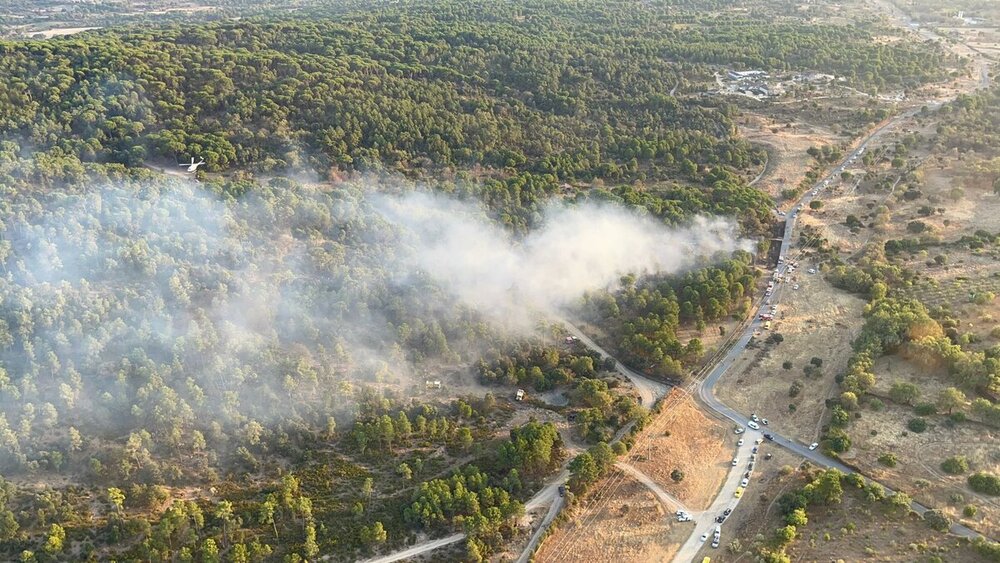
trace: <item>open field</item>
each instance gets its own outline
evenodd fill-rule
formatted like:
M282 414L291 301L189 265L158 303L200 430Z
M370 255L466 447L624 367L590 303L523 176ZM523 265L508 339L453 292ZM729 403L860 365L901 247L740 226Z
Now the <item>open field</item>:
M818 437L821 420L825 411L824 400L838 392L833 377L844 370L850 351L850 343L862 324L863 300L834 288L819 275L805 274L806 264L795 273L801 289L793 291L788 283L782 290L778 313L773 329L784 337L784 341L776 346L762 342L769 335L766 331L759 337L755 348L750 350L732 367L732 372L723 379L718 388L719 397L734 408L766 417L781 433L810 444ZM807 377L802 370L815 356L823 360L821 377ZM790 397L790 388L796 380L804 386L796 397ZM793 362L790 370L782 368L785 361Z
M750 111L745 113L741 125L743 137L769 150L768 171L754 187L777 198L783 190L797 187L803 179L812 159L806 152L810 147L821 147L840 142L844 140L825 126L816 126L805 123L792 121L792 115L768 107L767 113Z
M582 505L573 512L569 521L561 525L555 533L547 539L533 560L540 563L561 561L622 562L668 561L690 534L692 523L678 523L668 514L652 492L639 482L626 477L614 498L594 506L591 499L584 500ZM606 479L614 479L619 472L615 468ZM603 485L603 481L595 484L597 490ZM567 537L574 541L567 544Z
M641 448L632 452L639 458L632 465L650 477L665 490L679 499L691 510L702 510L709 505L729 470L736 439L729 426L707 417L699 410L690 398L660 415L669 416L673 421L666 432L660 432L646 440ZM677 484L669 477L674 468L684 472L684 479Z
M939 391L953 385L939 370L925 369L897 356L882 357L876 364L877 381L872 393L882 397L886 408L876 413L865 408L849 429L853 446L842 458L889 486L905 491L915 499L942 510L955 520L959 519L980 532L995 537L1000 530L1000 499L979 495L966 487L966 475L951 476L941 470L940 463L950 456L961 455L967 457L971 472L982 470L994 473L1000 472L1000 452L996 447L1000 440L1000 434L996 429L974 422L950 423L945 414L926 416L930 425L927 431L918 434L907 430L907 422L917 416L912 407L892 403L888 398L889 387L896 381L908 381L917 384L922 393L919 401L933 401ZM897 465L891 468L879 463L878 457L891 452L898 460ZM963 519L961 512L966 503L976 506L978 512L974 518Z

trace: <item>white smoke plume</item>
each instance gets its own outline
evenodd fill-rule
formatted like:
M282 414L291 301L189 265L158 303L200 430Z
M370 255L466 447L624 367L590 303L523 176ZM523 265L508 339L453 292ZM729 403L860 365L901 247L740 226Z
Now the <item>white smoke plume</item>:
M544 225L518 241L487 219L481 209L437 195L413 193L401 196L379 198L375 205L389 220L404 228L403 239L409 250L403 271L424 271L470 306L507 325L528 324L533 313L551 314L559 308L574 304L587 292L615 286L624 274L650 275L680 272L716 255L748 247L737 235L734 223L722 219L698 217L685 227L669 228L652 217L609 204L590 202L577 205L551 204L543 211Z

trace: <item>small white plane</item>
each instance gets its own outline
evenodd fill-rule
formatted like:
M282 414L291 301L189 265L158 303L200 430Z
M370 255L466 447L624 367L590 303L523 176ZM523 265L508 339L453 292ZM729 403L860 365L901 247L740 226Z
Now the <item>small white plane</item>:
M204 158L200 159L200 161L196 163L194 158L192 156L190 164L181 164L178 166L186 167L186 171L192 173L196 172L197 168L205 163Z

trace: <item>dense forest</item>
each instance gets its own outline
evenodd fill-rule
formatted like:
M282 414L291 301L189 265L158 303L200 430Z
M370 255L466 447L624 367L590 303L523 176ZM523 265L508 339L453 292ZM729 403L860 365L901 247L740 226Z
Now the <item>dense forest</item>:
M616 365L563 340L551 317L532 319L548 328L527 334L501 325L414 258L421 244L382 204L405 193L435 191L462 203L445 211L472 216L476 230L496 230L515 249L548 224L552 207L620 210L642 226L699 229L704 216L729 216L746 236L766 232L774 203L744 181L766 158L737 134L737 107L702 97L675 98L668 93L681 75L705 76L714 66L825 70L860 88L908 87L944 76L947 60L934 46L872 42L878 27L816 26L788 17L775 26L766 13L731 13L732 2L711 2L725 13L705 17L698 2L564 4L547 0L503 3L447 1L392 4L361 2L309 7L309 18L272 14L227 21L111 28L61 39L0 42L0 471L0 558L26 560L249 561L314 559L319 553L344 561L412 543L422 534L467 533L466 558L481 561L513 535L525 501L567 458L564 436L550 422L514 420L513 386L562 394L566 404L546 407L575 418L566 435L591 446L572 466L581 489L598 477L625 446L615 435L641 426L646 412L611 373ZM758 278L749 252L715 252L683 263L688 271L634 272L563 300L608 329L609 340L626 361L663 377L681 378L703 355L700 339L677 337L683 327L696 333L728 315L744 313ZM196 181L170 179L157 171L193 157L208 161ZM490 387L486 396L459 398L447 385Z
M51 41L3 44L2 124L8 135L18 135L38 148L59 147L84 159L141 164L148 156L178 158L200 154L212 170L235 166L271 170L309 165L316 169L389 167L409 170L432 165L510 167L572 179L635 177L641 170L656 177L671 171L696 176L699 167L744 167L762 158L733 136L732 109L676 100L665 94L685 65L705 63L751 67L818 69L843 75L859 86L874 83L896 86L943 77L943 52L930 47L872 41L871 31L842 27L784 24L775 30L770 22L724 17L711 21L671 16L669 7L598 3L568 6L543 1L514 4L442 2L362 10L324 19L254 20L169 28L128 28Z

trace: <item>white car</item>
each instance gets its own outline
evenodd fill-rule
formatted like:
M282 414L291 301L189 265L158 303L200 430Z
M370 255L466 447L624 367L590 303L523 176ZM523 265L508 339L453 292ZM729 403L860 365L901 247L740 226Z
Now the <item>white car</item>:
M738 458L736 458L734 457L732 461L732 466L734 466L738 465Z
M762 444L763 440L763 438L759 437L755 440L755 444L759 445Z
M739 427L739 426L733 431L737 434L741 434L746 431L745 430L743 427Z
M714 538L712 543L711 546L713 548L718 548L720 544L720 542L719 538Z
M811 444L808 449L811 451L817 449L817 448L819 444L814 442L814 443Z
M794 284L793 287L794 290L798 290L799 288L799 284Z
M755 422L751 420L752 421L748 421L747 426L755 430L759 430L759 425Z
M744 444L744 440L742 438L738 440L737 445L738 447L743 445Z
M760 422L765 425L767 425L769 424L768 419L764 418L763 420L762 418Z
M753 420L755 422L759 420L758 416L754 413L751 416L751 420Z
M749 481L748 480L747 478L743 478L741 482L741 486L745 487L747 486Z
M705 542L708 538L708 533L705 533L701 535L700 540L701 542Z
M818 271L814 268L810 268L807 270L809 274L816 274L817 272Z

